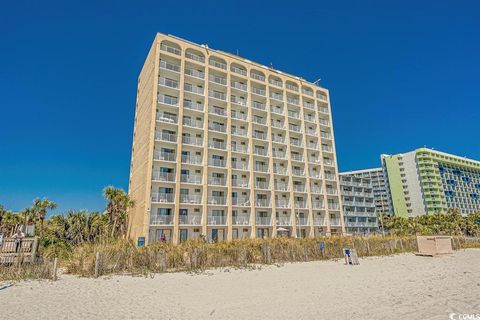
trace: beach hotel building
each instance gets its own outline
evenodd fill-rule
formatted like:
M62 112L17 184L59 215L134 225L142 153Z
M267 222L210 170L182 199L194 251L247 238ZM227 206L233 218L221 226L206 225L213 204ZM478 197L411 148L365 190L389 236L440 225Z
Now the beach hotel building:
M281 232L296 237L304 237L345 233L341 204L335 147L328 90L302 79L225 52L214 50L205 45L199 45L169 35L157 34L138 79L138 85L129 187L129 194L137 204L130 214L129 233L132 239L140 239L150 243L164 238L175 243L203 235L212 241L251 237L272 237Z
M421 148L410 152L402 154L381 156L383 167L386 173L389 192L389 201L393 214L404 217L421 215L429 213L446 213L450 208L457 209L464 215L475 212L480 211L480 162L426 148Z
M348 172L339 174L340 183L340 191L342 196L342 200L345 224L347 233L354 234L365 234L378 232L378 220L376 210L376 205L373 186L371 178L365 177L363 172Z

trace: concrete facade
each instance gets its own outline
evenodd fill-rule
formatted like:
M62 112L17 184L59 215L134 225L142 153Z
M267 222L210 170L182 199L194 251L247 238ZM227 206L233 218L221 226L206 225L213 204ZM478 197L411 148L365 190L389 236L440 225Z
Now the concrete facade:
M130 213L129 235L133 239L145 238L146 243L163 240L176 243L203 235L209 240L217 241L248 237L272 237L281 232L296 237L302 237L345 233L332 122L328 90L302 79L230 54L168 35L157 34L139 77L130 175L129 194L137 205Z

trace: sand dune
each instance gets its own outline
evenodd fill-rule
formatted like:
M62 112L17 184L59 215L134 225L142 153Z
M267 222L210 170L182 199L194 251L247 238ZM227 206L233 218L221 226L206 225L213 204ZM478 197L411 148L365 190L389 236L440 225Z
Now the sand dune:
M341 319L448 319L450 313L480 313L480 250L457 251L453 256L435 258L423 257L406 254L390 257L361 259L361 266L345 266L342 261L314 262L269 266L259 270L215 270L199 275L181 273L157 275L153 278L119 276L97 279L87 279L63 275L58 282L43 281L23 282L0 291L0 318L54 319Z

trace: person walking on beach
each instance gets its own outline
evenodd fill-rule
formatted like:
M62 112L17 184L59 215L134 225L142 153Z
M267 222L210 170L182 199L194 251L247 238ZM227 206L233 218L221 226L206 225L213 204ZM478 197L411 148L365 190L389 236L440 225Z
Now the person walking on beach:
M11 238L15 240L15 253L18 253L21 248L22 241L25 237L25 235L22 231L20 227L15 234Z

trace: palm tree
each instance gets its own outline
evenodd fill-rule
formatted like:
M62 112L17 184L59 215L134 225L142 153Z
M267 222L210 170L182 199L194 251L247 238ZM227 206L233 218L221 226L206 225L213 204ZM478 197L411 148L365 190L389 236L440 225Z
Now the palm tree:
M20 213L23 217L24 221L24 225L23 230L26 234L27 230L28 223L31 217L33 221L35 213L34 208L25 208L25 209L20 212Z
M107 202L106 212L108 219L109 224L111 224L111 237L123 235L127 232L126 231L128 223L128 209L133 208L134 206L134 201L130 199L129 195L125 193L123 189L116 188L112 186L107 186L103 191L103 195Z
M45 198L41 199L37 198L34 201L33 208L35 216L37 217L40 222L40 237L44 236L43 235L43 231L44 221L46 217L47 211L48 210L52 210L56 208L57 204L56 203Z

